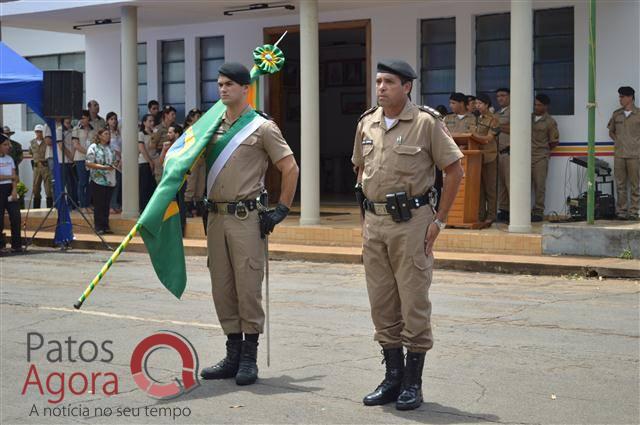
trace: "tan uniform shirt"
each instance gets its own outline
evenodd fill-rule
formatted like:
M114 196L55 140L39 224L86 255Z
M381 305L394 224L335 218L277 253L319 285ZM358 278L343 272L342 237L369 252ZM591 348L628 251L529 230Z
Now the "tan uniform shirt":
M626 118L623 108L616 109L613 114L607 126L610 131L615 134L614 156L621 158L640 158L640 108L634 106L630 115Z
M435 182L435 165L442 169L464 156L451 137L442 120L425 111L421 110L409 100L397 120L390 128L386 128L382 107L362 118L358 124L355 137L352 161L358 168L363 168L362 182L364 194L370 200L376 202L385 202L386 194L404 191L411 197L423 195Z
M495 113L498 120L498 125L505 125L510 124L510 107L508 106ZM498 150L501 151L510 146L510 134L505 133L501 131L498 136Z
M551 143L557 143L559 140L559 134L556 121L546 112L537 122L535 119L535 115L532 115L532 151L531 156L532 162L549 157L551 149L549 145Z
M475 124L475 117L471 114L467 113L461 117L456 114L450 114L444 117L444 121L450 133L469 133L471 126Z
M95 119L91 119L90 122L91 125L95 131L106 127L107 125L105 119L99 116L98 115Z
M36 139L32 139L30 142L30 147L29 151L32 156L33 163L38 163L42 161L46 161L46 150L47 146L44 140L39 141Z
M83 146L86 150L92 144L95 133L93 127L91 126L87 129L83 128L78 125L73 130L72 134L72 138L78 139L81 146ZM74 153L73 161L84 161L87 155L83 153L76 149Z
M148 151L152 158L157 157L160 153L162 149L163 143L168 140L167 136L168 128L162 121L156 128L155 132L151 136L151 138L148 147Z
M256 199L264 188L264 179L270 159L274 163L288 156L293 154L274 121L267 121L241 143L233 153L218 175L208 197L211 202L231 202L243 200ZM219 128L208 145L207 154L219 138L228 131L233 123L228 120L225 113ZM250 111L249 106L242 115Z
M490 134L495 135L494 131L497 126L497 120L493 114L489 113L488 114L479 116L477 120L470 128L470 132L477 134L481 136L486 136ZM490 143L480 145L480 148L483 152L483 163L488 163L494 161L497 156L497 144L495 138Z

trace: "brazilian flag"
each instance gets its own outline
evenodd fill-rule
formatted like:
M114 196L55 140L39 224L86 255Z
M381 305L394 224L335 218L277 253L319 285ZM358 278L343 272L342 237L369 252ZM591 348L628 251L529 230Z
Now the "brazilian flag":
M182 231L178 205L175 199L177 193L185 182L187 173L206 149L208 143L220 125L226 106L221 102L217 102L171 146L165 158L162 178L147 206L138 220L137 227L148 251L156 274L165 287L179 299L186 287L186 271ZM285 63L282 51L275 45L265 45L254 49L254 66L251 71L252 82L256 82L260 75L277 73ZM210 155L217 156L236 133L241 130L242 126L234 125L231 130L218 140ZM207 162L212 162L215 158L207 158Z

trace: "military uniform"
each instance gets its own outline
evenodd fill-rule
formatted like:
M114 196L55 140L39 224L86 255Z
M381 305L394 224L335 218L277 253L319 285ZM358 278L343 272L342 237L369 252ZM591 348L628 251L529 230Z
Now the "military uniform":
M498 137L498 159L499 163L498 174L498 201L499 209L505 211L509 211L510 207L509 195L510 191L510 134L502 132L499 132ZM498 121L498 126L510 124L510 107L506 106L495 114Z
M263 333L264 313L261 303L262 297L261 288L265 258L265 250L264 241L260 236L257 210L251 210L243 221L232 214L226 214L225 206L219 206L218 212L210 212L207 223L207 243L213 298L219 320L225 334L247 333L252 334ZM207 197L209 202L214 204L256 200L264 188L264 177L270 160L274 163L293 154L275 123L267 120L237 148L217 177ZM207 154L218 139L233 125L225 115L218 130L207 148ZM248 107L243 111L243 115L252 109Z
M409 222L395 223L389 215L377 215L367 210L365 216L363 234L363 257L372 317L376 330L374 339L385 348L406 346L410 351L425 352L433 346L430 322L431 306L428 295L434 257L425 255L424 241L428 225L432 222L433 213L429 205L411 211L413 216ZM355 166L363 169L362 188L367 200L377 203L385 203L386 194L405 191L409 198L418 197L427 193L434 182L435 165L442 169L464 156L447 132L437 112L425 111L409 101L390 129L386 127L381 107L361 118L356 131L352 161Z
M195 164L187 178L187 185L185 193L185 201L188 205L199 204L203 201L203 196L206 189L206 170L204 158L200 158Z
M471 128L475 123L476 119L472 114L468 113L461 115L453 114L453 113L444 117L444 122L446 126L451 134L460 133L469 133Z
M559 134L556 121L546 112L538 118L534 113L532 116L532 126L531 157L532 163L531 170L533 190L535 194L535 201L532 213L535 216L543 216L545 208L545 195L547 174L551 148L550 144L555 144L559 142Z
M623 108L617 109L613 114L607 126L610 132L615 135L614 158L614 172L616 183L617 200L616 207L616 215L623 217L628 214L629 217L637 218L640 206L640 108L634 106L630 113L627 117ZM627 185L630 186L631 192L630 204L627 203Z
M481 179L482 191L481 189L479 220L495 221L497 213L497 191L496 193L498 167L497 160L497 143L495 138L488 143L480 145L480 149L483 155L483 163L481 173ZM497 126L497 119L490 113L479 116L476 122L471 126L470 131L481 136L486 136L490 134L495 135L495 130Z
M32 189L34 201L34 208L41 208L41 187L44 183L44 187L47 199L52 199L53 195L51 174L48 165L46 156L47 146L44 140L34 139L30 141L30 146L29 151L32 156L33 166L33 185Z

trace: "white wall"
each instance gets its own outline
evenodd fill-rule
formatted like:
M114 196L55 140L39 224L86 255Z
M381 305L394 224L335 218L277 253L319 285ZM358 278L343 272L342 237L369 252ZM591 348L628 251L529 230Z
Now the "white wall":
M323 22L372 19L371 71L373 75L378 60L388 57L403 58L419 70L419 23L421 19L448 17L456 17L456 90L468 93L475 92L474 16L483 14L509 12L511 1L458 2L444 1L428 2L321 13L319 19ZM617 106L617 86L630 85L640 92L640 1L612 1L598 3L597 86L596 141L609 141L606 124L611 113ZM159 41L180 38L185 39L186 65L186 110L198 104L198 37L225 35L225 58L230 61L238 61L250 65L250 52L263 41L263 28L268 27L299 24L298 16L213 22L209 23L156 28L139 29L139 42L147 42L148 97L160 98ZM573 6L575 19L575 112L573 116L556 116L560 128L561 142L587 142L587 74L588 44L587 2L579 0L541 0L533 2L536 9ZM103 114L112 109L120 113L119 30L108 32L86 32L87 86L87 99L94 98L100 102ZM547 211L564 212L564 195L578 195L576 182L582 172L573 164L567 166L568 157L552 157L547 188ZM412 97L418 100L419 86L415 85ZM373 86L371 99L375 99Z

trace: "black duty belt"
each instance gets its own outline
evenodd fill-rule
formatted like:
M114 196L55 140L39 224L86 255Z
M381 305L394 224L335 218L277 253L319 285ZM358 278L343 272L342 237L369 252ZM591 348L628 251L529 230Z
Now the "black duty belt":
M233 215L237 218L243 220L249 217L249 212L257 209L257 204L256 200L244 200L246 201L226 202L216 202L206 201L207 210L215 214L228 215Z
M382 202L374 202L369 200L365 198L363 204L364 209L373 213L373 214L382 216L387 215L393 215L388 208L388 203ZM407 208L411 210L412 209L417 209L423 206L430 204L431 194L430 191L421 196L407 199Z
M510 154L510 147L507 147L499 151L500 154Z

